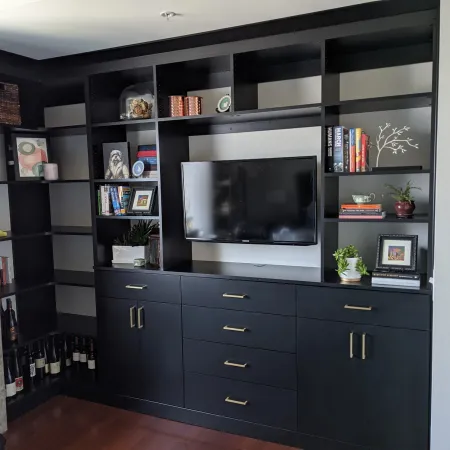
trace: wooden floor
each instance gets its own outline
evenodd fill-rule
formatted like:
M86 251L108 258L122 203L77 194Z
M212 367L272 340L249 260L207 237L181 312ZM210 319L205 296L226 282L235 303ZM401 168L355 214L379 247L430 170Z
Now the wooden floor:
M188 425L110 407L68 397L59 396L55 398L11 423L5 436L7 440L7 450L169 450L293 450L292 448Z

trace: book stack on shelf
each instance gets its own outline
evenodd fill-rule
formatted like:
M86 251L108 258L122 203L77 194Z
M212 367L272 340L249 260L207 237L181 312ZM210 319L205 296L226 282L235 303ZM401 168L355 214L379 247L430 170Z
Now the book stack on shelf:
M127 213L131 192L131 188L127 186L103 185L98 188L97 194L98 206L98 214L105 216L125 216Z
M360 128L346 128L342 126L326 126L327 148L327 172L345 172L350 173L365 172L369 172L369 157L370 137Z
M386 212L382 210L382 204L354 204L341 204L340 208L339 219L369 219L378 220L385 219L386 215Z
M381 271L374 271L372 274L372 285L387 286L409 287L420 288L421 277L419 273L405 272Z

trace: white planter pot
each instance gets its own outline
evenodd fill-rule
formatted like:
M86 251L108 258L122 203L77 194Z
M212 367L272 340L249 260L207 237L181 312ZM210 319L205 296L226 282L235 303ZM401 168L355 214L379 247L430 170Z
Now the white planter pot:
M149 262L150 250L150 246L112 246L113 254L113 259L112 263L126 263L133 264L135 258L143 258L147 262Z
M356 282L361 280L361 275L356 269L356 265L358 261L359 258L347 258L348 265L348 269L340 275L341 280L349 282Z

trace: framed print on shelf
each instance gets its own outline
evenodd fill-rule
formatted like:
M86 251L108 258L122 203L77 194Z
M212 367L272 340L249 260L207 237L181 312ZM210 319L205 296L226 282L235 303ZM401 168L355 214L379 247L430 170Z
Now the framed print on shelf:
M156 193L156 187L147 187L145 188L132 188L132 191L128 208L128 215L152 215L153 210L155 201Z
M376 269L379 270L404 271L410 271L415 272L417 268L417 259L418 237L417 235L398 235L387 234L383 235L379 235L378 239L377 256Z
M20 133L13 133L11 136L12 142L14 163L15 177L17 181L36 180L43 179L44 175L44 163L49 162L49 141L45 135Z

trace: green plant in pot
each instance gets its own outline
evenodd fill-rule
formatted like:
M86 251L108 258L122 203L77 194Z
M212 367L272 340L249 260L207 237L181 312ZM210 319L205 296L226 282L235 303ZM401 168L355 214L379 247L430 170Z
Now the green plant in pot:
M337 249L333 255L337 263L337 269L336 269L342 281L352 282L356 282L360 281L363 275L369 275L367 268L359 254L359 253L355 246L351 245L343 248Z
M396 201L394 206L396 211L397 218L412 218L415 207L414 196L413 198L412 191L414 189L421 190L421 188L413 186L409 180L404 188L400 187L396 187L390 184L385 184L386 188L390 189L390 194Z

